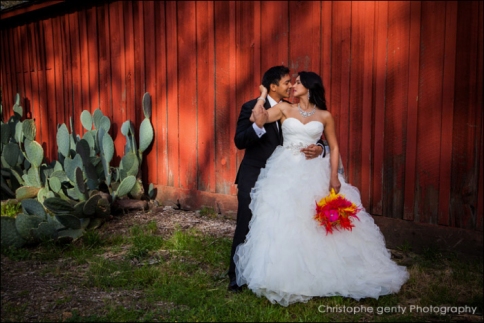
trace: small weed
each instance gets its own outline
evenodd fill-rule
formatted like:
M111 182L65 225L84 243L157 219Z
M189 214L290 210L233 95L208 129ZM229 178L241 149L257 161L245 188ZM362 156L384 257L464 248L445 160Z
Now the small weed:
M24 313L28 305L26 304L20 304L10 301L6 301L5 304L2 296L2 321L9 322L21 322L25 320L23 319L22 318Z
M405 253L407 253L412 250L411 244L407 241L404 241L404 242L401 246L397 247L397 249Z
M207 207L205 206L201 208L199 214L200 212L200 216L205 216L210 218L214 218L217 217L217 212L211 207Z
M103 240L98 231L90 230L85 233L82 237L82 242L86 248L93 248L97 247L102 246L104 241Z
M8 200L6 201L2 201L1 204L1 215L3 216L14 217L14 218L21 212L22 208L20 203L15 200Z
M21 248L19 249L12 247L2 247L1 249L1 253L11 259L16 261L27 260L31 258L31 254L29 250L25 248Z
M156 233L157 229L157 225L155 221L150 221L146 226L146 233L148 233L152 234Z
M72 299L71 295L66 297L61 297L59 298L55 301L56 305L61 305L67 303L69 303Z
M132 244L126 256L127 259L134 259L140 260L150 255L150 252L159 249L163 244L163 237L152 234L157 230L155 222L150 222L144 227L135 226L131 230L131 240Z
M138 225L133 226L130 230L131 237L132 236L137 236L142 234L143 232L142 228Z

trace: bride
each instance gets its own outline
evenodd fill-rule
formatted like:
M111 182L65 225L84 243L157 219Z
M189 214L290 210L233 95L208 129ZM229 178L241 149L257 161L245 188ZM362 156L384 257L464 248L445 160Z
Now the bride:
M312 72L300 72L293 87L294 97L300 98L298 105L282 102L267 110L263 109L262 100L258 100L252 114L267 114L268 122L281 121L284 140L284 146L278 146L263 168L251 193L251 209L253 214L246 241L238 246L235 255L237 285L247 285L257 296L264 296L272 302L285 306L297 302L306 302L313 297L336 296L350 297L357 300L367 297L377 298L382 295L397 293L409 277L405 267L399 266L392 261L382 234L372 218L362 207L358 189L345 182L343 176L338 174L339 152L333 117L326 107L325 92L320 75ZM328 195L332 188L362 209L352 221L352 231L342 230L329 233L314 219L316 202ZM329 158L306 159L301 150L321 138L323 131L330 147ZM261 98L265 99L268 90L261 85Z

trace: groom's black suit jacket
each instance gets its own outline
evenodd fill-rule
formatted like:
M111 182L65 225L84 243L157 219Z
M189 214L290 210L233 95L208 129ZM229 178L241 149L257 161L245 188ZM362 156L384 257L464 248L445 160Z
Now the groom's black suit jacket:
M250 116L257 101L256 99L247 102L243 105L238 119L234 141L237 149L245 149L245 153L240 165L235 182L238 186L239 191L249 192L254 185L260 172L261 168L265 167L266 162L278 145L282 145L282 134L280 124L276 125L279 121L265 124L264 127L266 132L260 139L257 135L250 120ZM267 100L263 107L268 110L271 106Z

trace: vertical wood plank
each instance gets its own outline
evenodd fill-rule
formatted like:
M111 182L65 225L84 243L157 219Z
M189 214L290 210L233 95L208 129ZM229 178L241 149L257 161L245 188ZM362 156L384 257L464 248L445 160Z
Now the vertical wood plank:
M421 11L421 1L410 2L410 28L409 51L408 95L407 120L407 129L405 153L405 181L404 202L403 219L408 220L413 220L416 211L415 204L415 196L416 186L415 181L416 175L417 145L418 106L419 71L420 43Z
M89 65L89 43L87 31L87 11L86 9L78 11L78 26L79 48L79 55L80 77L80 102L81 106L77 110L78 115L75 116L77 124L79 125L81 139L86 130L83 127L80 121L80 115L84 109L85 110L90 111L91 107L91 101L90 97L91 95L90 82L95 80L90 80Z
M215 167L216 181L216 192L222 194L229 194L235 178L229 178L231 163L228 155L229 151L226 147L233 146L233 137L230 136L231 118L230 116L233 103L230 96L231 79L230 76L230 28L230 2L214 2L215 6L214 20L215 22L215 39L218 39L215 43L215 62L216 66L215 85L216 94L215 99L216 108L215 123L216 132L215 137L215 157L216 163Z
M253 78L254 84L260 84L262 79L263 72L265 72L261 70L261 35L262 37L261 27L262 21L261 23L262 16L261 9L261 5L260 1L252 1L253 7L254 26L253 24L254 31L254 41L253 48L254 46L253 59L253 67L254 65ZM243 156L243 152L241 151L238 156L239 160L241 160ZM254 89L252 93L257 96L258 89Z
M12 55L13 61L13 70L15 77L17 85L17 90L14 96L14 98L18 92L19 95L23 106L23 99L25 95L25 88L23 80L23 71L22 62L20 56L22 55L16 54L20 52L19 37L19 27L13 28L12 33L12 41L13 45L12 47L13 51Z
M28 37L27 33L28 33L27 25L21 25L19 28L19 40L20 48L21 52L19 52L21 57L22 65L22 76L24 88L23 104L24 114L24 118L32 118L32 103L31 80L31 64L29 54L30 50L29 45L30 45L27 38Z
M385 111L385 136L384 140L385 146L384 171L383 178L384 204L383 215L390 217L399 218L403 217L404 168L405 164L404 153L404 141L406 136L408 95L408 71L409 67L408 54L409 53L408 42L410 31L410 2L389 2L388 60L388 74L386 88L387 105Z
M16 54L20 56L22 70L23 90L23 99L24 117L28 118L32 118L32 103L31 80L31 67L29 53L31 49L29 47L29 43L27 39L27 25L23 25L18 28L19 35L19 39L20 51Z
M371 140L373 111L372 110L373 93L372 90L372 78L374 55L373 49L375 28L374 24L375 16L375 4L370 2L355 2L352 11L352 25L355 30L352 37L352 61L355 61L356 65L352 63L352 73L358 74L351 77L351 95L350 99L351 115L351 137L355 139L350 140L350 163L348 169L351 183L360 189L362 202L363 206L367 208L370 204L371 178ZM354 162L360 159L359 163Z
M82 134L82 126L80 122L80 115L82 111L82 92L81 87L82 81L81 68L81 59L80 36L79 32L80 28L79 23L79 12L77 11L68 15L69 17L68 23L70 44L70 58L71 80L71 90L70 92L72 96L71 105L68 106L68 118L65 122L70 122L70 118L72 118L75 134Z
M145 57L146 53L144 43L145 45L145 30L144 26L145 22L144 7L144 2L135 1L133 4L133 14L135 32L134 30L135 39L134 37L135 52L134 50L135 58L135 82L134 103L135 101L134 119L139 126L144 117L144 114L142 110L142 99L143 95L146 91L146 74Z
M179 144L179 126L178 103L178 84L179 80L177 68L178 63L177 46L177 24L176 20L177 16L177 2L166 2L166 18L167 68L167 80L168 84L167 91L168 100L167 117L167 130L168 152L168 185L176 187L180 186Z
M367 63L364 59L365 55L365 46L364 42L365 38L365 30L364 29L367 24L363 2L356 1L352 2L350 19L351 31L350 45L351 51L350 64L349 105L349 112L351 116L348 121L348 126L347 131L353 139L348 141L348 159L345 172L349 182L361 190L362 142L361 140L363 132L362 128L363 108L363 87L364 68Z
M196 6L197 54L196 58L197 72L197 88L198 116L198 143L197 147L198 157L198 168L197 181L199 190L209 192L215 192L215 152L214 148L215 130L215 126L214 122L215 116L215 82L214 75L215 71L214 58L214 5L213 1L201 2L196 1Z
M457 9L457 1L446 2L445 19L445 36L443 70L442 107L442 130L440 146L439 189L439 198L438 225L449 225L449 208L450 204L451 176L448 175L452 173L452 134L454 109L455 71L456 45Z
M365 27L365 38L364 45L365 49L364 58L363 97L362 140L362 161L361 190L363 206L368 210L371 202L372 166L372 141L373 119L374 115L373 106L374 97L373 96L373 81L374 59L375 53L373 47L375 36L375 3L367 2L365 9L367 23Z
M162 3L155 1L155 43L156 53L155 57L156 81L156 90L153 102L153 112L154 142L157 150L153 149L153 153L156 153L157 168L157 184L168 185L168 172L169 168L168 149L168 139L167 110L168 112L167 102L168 96L167 91L168 87L173 85L167 83L167 41L166 32L168 29L168 24L165 25L166 18L165 11L166 2Z
M237 165L236 160L237 149L234 144L229 145L229 151L227 156L229 168L225 178L225 180L229 188L228 194L233 195L237 194L237 189L234 183L236 176ZM229 111L229 133L228 142L232 143L231 138L235 137L236 122L238 117L238 108L233 103L233 99L236 99L237 91L235 86L231 86L229 94L232 99L232 103L228 105L232 108ZM229 53L229 68L230 82L232 85L236 85L236 46L231 45ZM236 35L235 26L235 1L230 1L229 10L230 14L229 18L231 22L229 32L230 36L229 40L230 44L235 44Z
M97 15L98 7L92 7L86 10L86 25L87 33L86 37L88 62L86 67L89 81L89 100L85 107L85 109L89 110L92 114L96 109L100 107L99 96L100 98L100 90L99 83L100 79L99 72L99 52L98 48L99 32L101 30L97 24Z
M124 16L123 33L124 45L123 49L124 55L124 68L123 75L124 79L122 97L123 105L125 108L125 118L120 121L120 125L128 119L133 123L135 131L135 139L138 143L139 125L136 115L140 108L141 98L136 101L136 92L137 84L140 80L141 66L139 66L139 55L142 55L141 42L139 39L141 32L138 25L139 11L139 5L142 5L142 2L136 1L124 1L122 4L123 18ZM125 136L119 135L119 139L123 145L123 150L119 152L122 157L124 154L124 147L126 140Z
M62 38L63 40L63 32L62 17L56 17L52 19L53 23L53 41L53 52L54 62L53 69L54 67L55 90L55 99L53 103L55 103L54 107L55 115L55 121L57 125L64 123L64 111L65 107L64 102L64 88L63 67L63 50L64 48Z
M484 142L483 127L483 116L482 107L484 106L483 97L483 92L478 89L483 89L483 73L477 73L477 81L476 86L478 90L477 93L477 106L479 125L476 132L480 134L480 141L476 147L482 147ZM476 195L482 197L484 194L484 171L483 166L484 162L483 149L480 149L478 162L479 168L479 180L478 189ZM477 198L477 211L476 230L483 232L483 227L484 205L482 198ZM479 6L478 13L479 11L478 24L478 39L484 39L483 32L483 16L484 6L482 2L479 2ZM483 43L481 40L478 45L477 66L477 71L484 71L483 64L484 59L483 52Z
M111 63L110 59L111 53L110 40L111 42L110 31L110 15L109 13L111 4L105 4L99 7L97 17L97 25L99 30L98 37L99 59L99 107L103 114L110 116L112 115L111 86Z
M51 161L54 156L49 153L50 147L55 145L55 126L49 119L49 113L47 89L47 84L53 84L51 83L47 83L48 72L46 66L45 29L45 19L40 21L36 22L36 27L34 31L35 35L34 36L38 45L38 80L39 102L39 119L40 133L37 140L43 145L46 161Z
M289 45L288 39L289 25L287 17L288 7L288 1L263 1L261 4L261 17L262 21L261 26L261 72L263 73L272 66L281 65L288 65Z
M375 107L373 143L373 166L372 173L373 177L372 186L372 200L370 208L373 215L382 215L383 205L383 173L384 139L385 117L384 113L386 104L385 95L387 53L388 15L388 2L376 2L376 8L375 27L376 31L375 38L375 55L374 74L374 102Z
M23 76L23 69L22 65L21 55L17 54L20 52L19 27L15 27L12 32L13 54L12 52L13 57L14 69L13 69L17 85L17 90L15 94L19 94L21 102L21 105L23 105L25 94L25 86Z
M439 170L435 165L440 165L440 153L442 131L448 130L441 128L442 106L443 66L444 62L443 55L445 44L445 20L440 18L445 16L445 6L438 2L422 2L422 12L421 41L426 44L432 44L432 46L421 47L420 74L418 130L417 149L418 176L417 185L421 188L418 193L418 214L420 222L436 224L439 207L438 197L439 177Z
M41 121L40 117L39 104L38 63L38 57L40 56L38 48L38 44L35 37L35 30L39 29L34 25L38 24L34 22L27 24L27 40L29 51L27 54L29 58L30 64L30 68L28 73L28 77L31 83L31 93L29 98L31 106L31 116L35 121L38 132L37 131L36 139L42 142L41 137L41 127L40 129Z
M477 221L475 212L476 206L477 168L478 155L476 151L478 140L476 136L478 111L482 111L482 105L477 107L477 91L483 91L477 88L477 66L478 53L477 38L479 34L478 30L479 6L477 2L458 2L458 9L456 67L455 100L455 109L453 131L452 191L451 196L451 224L456 227L465 228L472 228Z
M5 123L9 120L6 119L10 116L10 110L9 106L11 101L8 91L12 92L9 86L11 83L9 79L10 74L7 68L9 64L7 62L9 54L7 48L8 48L7 44L7 30L2 29L0 32L0 46L5 50L0 57L0 86L2 90L1 96L2 106L1 121Z
M41 61L43 58L42 52L43 48L42 43L40 38L42 26L42 22L36 21L30 24L30 36L32 39L32 61L36 63L33 67L32 78L32 92L34 103L34 114L36 118L37 133L36 140L41 144L45 142L51 142L47 138L49 132L46 126L48 124L47 120L43 118L46 115L42 113L42 109L45 104L45 94L44 96L45 86L44 73Z
M239 115L241 106L246 102L254 98L254 92L258 90L258 84L260 84L261 80L260 78L256 80L251 71L254 71L254 63L255 65L254 53L255 35L257 32L252 28L255 23L254 3L250 2L236 2L236 24L236 36L235 43L237 44L236 49L236 59L237 63L236 80L237 96L235 101L237 117ZM240 154L238 162L240 162L244 154Z
M14 81L13 88L14 89L13 94L12 107L15 101L17 93L18 93L23 103L24 87L21 68L20 65L20 55L17 54L19 50L18 43L18 27L16 28L12 28L9 41L10 45L8 48L10 49L10 54L11 74Z
M36 22L31 23L27 24L27 34L26 41L28 44L29 51L27 54L29 59L30 65L28 76L31 83L31 93L29 98L31 106L31 116L35 121L37 129L40 130L41 118L40 120L39 101L38 78L38 59L39 55L38 44L35 38L35 30L39 28L35 26ZM39 130L35 138L41 141L41 134Z
M183 98L179 103L179 122L181 129L179 136L180 162L184 170L180 175L180 188L193 190L197 189L197 131L198 133L197 117L198 113L197 106L196 85L192 81L197 79L196 68L196 57L197 53L196 38L196 24L195 3L191 1L178 2L177 18L178 16L178 60L180 63L178 66L178 74L180 75L179 90Z
M332 38L333 42L340 45L332 47L332 85L331 89L332 105L331 112L335 120L336 126L336 131L340 153L345 169L346 174L348 170L349 160L348 148L349 144L349 100L350 72L351 47L350 46L351 34L347 24L351 19L351 7L352 5L350 1L333 2L333 29Z
M297 27L289 29L289 59L288 64L294 76L300 71L312 71L319 74L319 55L321 48L320 44L321 40L319 24L320 10L320 3L311 1L289 1L289 11L288 9L289 22L297 22Z
M71 33L69 23L70 15L64 15L61 20L61 40L61 44L63 47L63 55L62 59L63 67L62 73L63 79L63 84L64 100L62 108L63 110L63 118L60 123L65 123L70 132L75 131L70 126L70 122L69 118L73 116L73 84L72 63L72 59L71 38L70 40Z
M156 84L157 80L156 75L156 44L157 40L155 36L155 5L154 1L145 1L143 5L144 28L145 28L144 38L141 45L144 46L144 58L143 67L146 73L145 80L145 87L141 92L147 92L150 94L152 102L152 115L150 119L153 126L156 124L153 116L153 110L155 110L156 90ZM154 141L149 148L145 151L143 159L144 160L142 170L143 176L142 180L146 187L150 183L158 183L158 168L163 166L157 164L157 149L155 148L158 143ZM154 131L157 132L159 128L154 128ZM139 98L140 102L142 97ZM142 95L145 93L139 93Z
M11 32L9 28L0 30L1 35L0 42L0 46L5 49L3 55L0 56L2 66L1 67L0 71L2 79L2 101L3 106L2 121L6 123L11 114L11 106L13 106L15 95L15 81L12 74L12 68L13 64L11 63L12 51L12 43L10 42L10 38Z
M120 137L118 141L119 128L127 118L126 95L126 78L125 43L124 36L126 32L133 33L126 24L123 9L124 2L115 2L110 4L109 11L110 18L109 22L110 24L111 66L111 80L112 102L112 109L109 115L112 122L110 133L114 140L115 148L115 155L112 162L114 165L118 165L120 161L120 156L122 156L124 151L124 144ZM131 5L131 2L126 3ZM114 125L118 125L116 128Z
M47 150L45 151L45 155L52 160L58 159L56 137L56 119L54 111L56 110L56 99L57 101L56 92L55 67L55 60L54 41L53 37L54 33L53 29L54 17L43 21L43 25L45 48L45 76L46 88L45 92L47 103L43 111L46 115L45 120L49 119L49 123L48 127L50 127L49 136L51 144L47 146Z
M331 47L332 39L332 1L323 1L321 9L321 38L322 36L321 45L321 75L325 89L326 98L328 110L333 113L333 103L331 99L332 79L332 51Z

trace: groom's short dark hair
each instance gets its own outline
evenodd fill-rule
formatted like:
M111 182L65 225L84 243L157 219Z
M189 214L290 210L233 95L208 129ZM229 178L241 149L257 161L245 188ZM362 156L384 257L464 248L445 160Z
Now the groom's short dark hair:
M270 85L273 84L278 85L280 80L286 75L289 74L290 71L288 67L281 65L279 66L274 66L268 69L264 74L262 80L262 85L268 89L269 90L270 89Z

